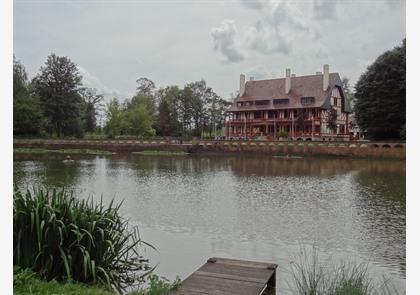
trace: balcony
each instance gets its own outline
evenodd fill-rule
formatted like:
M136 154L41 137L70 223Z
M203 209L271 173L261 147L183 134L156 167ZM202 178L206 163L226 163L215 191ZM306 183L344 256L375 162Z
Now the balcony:
M270 123L274 124L274 122L278 123L289 122L291 122L290 123L294 121L296 125L296 123L297 119L287 118L262 118L246 119L239 118L241 119L236 119L228 120L228 123L234 123L239 124L239 123L243 124L262 123ZM309 123L313 121L319 121L322 119L319 117L312 117L314 118L309 118L305 119L305 122Z

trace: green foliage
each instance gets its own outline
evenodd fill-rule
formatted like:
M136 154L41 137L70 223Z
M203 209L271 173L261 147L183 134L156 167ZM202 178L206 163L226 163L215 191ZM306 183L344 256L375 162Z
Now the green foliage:
M115 293L110 292L97 286L90 286L82 284L71 283L69 282L64 284L53 280L49 282L41 280L39 276L35 273L28 269L23 270L18 267L14 267L13 276L13 293L16 295L24 295L31 294L35 295L54 294L79 295L79 294L90 295L111 295Z
M96 93L96 89L87 88L82 86L82 77L76 65L67 57L61 57L50 54L37 76L28 84L26 72L22 64L14 58L14 135L22 136L29 135L43 135L47 134L51 137L83 137L86 132L91 133L102 131L102 122L97 123L98 110L102 110L103 95ZM130 99L121 104L114 98L107 106L105 111L106 117L104 132L108 138L114 138L120 136L148 137L157 135L189 138L209 133L212 138L218 135L225 123L225 116L229 103L216 94L203 80L189 83L182 89L176 86L168 86L157 90L154 82L147 78L143 77L137 80L136 94Z
M406 139L406 124L404 124L404 125L401 129L400 133L401 139L405 139L404 140Z
M152 117L150 112L148 111L147 106L143 105L136 105L124 111L123 129L125 134L135 135L141 137L150 137L155 135L155 131L152 127Z
M101 202L95 205L92 201L80 200L75 198L70 194L64 191L35 190L24 193L15 188L13 195L13 242L14 248L13 255L14 265L30 269L39 274L41 278L48 280L73 281L106 286L109 290L113 288L121 292L129 286L143 282L145 276L150 270L147 260L139 254L140 246L145 243L140 240L137 228L130 229L127 221L120 216L118 211L121 205L114 207L112 202L107 207Z
M93 88L82 88L79 92L83 99L85 103L84 126L84 130L87 132L95 132L97 126L96 117L98 113L98 108L101 104L103 100L103 95L97 94L97 90Z
M26 71L23 65L14 58L13 65L13 106L13 133L16 135L36 135L40 134L43 119L40 106L39 99L33 91L31 91L32 86L28 84Z
M85 155L109 155L114 154L111 152L103 150L83 149L60 149L50 150L42 148L14 148L12 153L29 154L48 154L50 153L68 155L72 154Z
M177 289L181 284L181 280L177 276L177 279L173 282L171 282L164 277L160 277L154 274L152 274L147 277L147 281L148 285L146 288L141 288L140 290L130 293L130 295L164 295L169 294L170 291L173 291Z
M277 136L280 138L287 138L288 137L288 133L284 131L279 131L281 132L278 132Z
M158 135L167 136L181 136L185 137L192 136L201 136L206 133L210 133L213 138L225 123L225 114L228 107L229 103L216 94L203 80L186 84L182 90L175 86L170 86L158 90L157 93L159 103L158 108L158 115L156 127Z
M75 63L66 57L60 57L52 54L47 57L46 65L40 68L40 72L34 80L36 91L39 96L43 113L49 123L48 128L51 134L57 134L57 136L76 136L81 137L83 134L83 111L84 106L82 97L78 93L82 78Z
M155 135L155 131L152 127L153 122L153 118L147 106L135 100L138 98L134 96L134 100L124 105L126 106L121 106L116 99L112 100L107 107L107 120L105 128L105 132L111 139L119 135L134 135L140 137L149 137Z
M402 45L384 53L378 57L374 63L368 67L366 71L359 79L355 87L356 91L355 96L357 100L355 104L355 113L358 124L368 137L375 139L400 138L400 132L405 122L406 94L406 45L404 39Z

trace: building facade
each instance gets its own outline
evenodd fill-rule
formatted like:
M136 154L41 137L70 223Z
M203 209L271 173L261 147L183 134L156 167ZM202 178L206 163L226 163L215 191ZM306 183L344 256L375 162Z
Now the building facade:
M290 69L286 69L286 78L263 80L253 80L245 81L245 76L240 74L240 82L239 95L234 100L227 113L228 117L225 131L228 138L243 138L247 139L262 138L267 139L288 138L300 140L350 140L349 123L350 106L343 91L340 77L338 73L329 73L329 66L324 64L323 73L318 72L314 75L300 76L291 75Z

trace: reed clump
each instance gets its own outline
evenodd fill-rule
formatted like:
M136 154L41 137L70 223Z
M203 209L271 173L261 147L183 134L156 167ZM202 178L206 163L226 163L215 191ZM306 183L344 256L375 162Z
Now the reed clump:
M107 207L102 202L96 203L91 200L81 200L74 197L72 193L61 190L51 190L35 189L23 192L15 187L13 195L13 238L14 248L13 255L14 265L18 266L23 269L30 269L46 280L70 281L93 285L105 286L108 290L115 290L121 293L129 287L142 284L145 278L152 270L147 260L139 253L143 245L152 246L141 240L137 228L130 228L127 220L123 219L119 213L121 203L115 206L112 201Z

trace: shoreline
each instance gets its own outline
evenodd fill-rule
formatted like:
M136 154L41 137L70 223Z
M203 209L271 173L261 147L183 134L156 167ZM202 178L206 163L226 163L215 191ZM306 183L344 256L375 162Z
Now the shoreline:
M290 156L305 156L303 157L331 156L349 158L372 158L401 159L405 160L406 156L406 150L405 143L391 142L374 142L296 141L212 141L208 140L192 141L185 141L181 143L165 140L81 140L67 139L63 140L57 139L14 139L13 146L14 152L20 153L38 151L41 153L57 153L84 154L123 154L125 153L178 155L181 154L229 154L277 156L285 157Z

